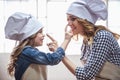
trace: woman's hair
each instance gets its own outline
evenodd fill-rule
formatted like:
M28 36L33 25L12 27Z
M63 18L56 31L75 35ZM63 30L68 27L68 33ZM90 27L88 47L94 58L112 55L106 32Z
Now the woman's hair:
M8 65L8 72L12 77L14 74L15 66L17 65L16 62L18 58L18 57L25 46L29 45L33 47L34 47L34 38L35 38L37 33L33 35L19 43L19 45L14 48L12 53L11 54L10 59L10 63Z
M94 24L90 22L85 19L83 19L77 18L77 21L83 26L84 32L83 34L84 38L84 39L88 39L88 42L89 40L91 44L93 40L93 38L99 30L105 30L111 32L116 39L119 39L120 35L116 33L113 32L104 26L100 25L94 25Z

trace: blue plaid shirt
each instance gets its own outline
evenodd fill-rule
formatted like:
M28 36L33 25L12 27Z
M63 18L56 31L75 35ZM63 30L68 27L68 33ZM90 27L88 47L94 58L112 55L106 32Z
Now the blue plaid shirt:
M82 49L80 50L82 50L82 54L83 54L81 58L81 60L86 60L86 65L85 63L84 67L77 67L75 73L77 80L89 80L93 79L96 75L97 74L98 74L102 67L105 62L107 61L119 66L120 66L120 47L117 41L113 36L112 33L109 32L104 30L99 30L101 31L98 31L96 35L94 37L92 45L88 45L83 43Z

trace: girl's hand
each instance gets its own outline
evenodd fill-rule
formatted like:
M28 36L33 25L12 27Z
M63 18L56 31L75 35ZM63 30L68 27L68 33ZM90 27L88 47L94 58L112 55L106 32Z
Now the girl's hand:
M46 34L47 36L52 42L48 43L47 45L50 51L54 52L58 47L58 44L56 40L48 34Z

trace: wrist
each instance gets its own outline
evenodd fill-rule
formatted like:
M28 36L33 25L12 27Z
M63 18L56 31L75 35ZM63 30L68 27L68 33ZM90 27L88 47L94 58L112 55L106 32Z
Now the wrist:
M70 39L64 39L64 41L68 41L67 42L72 40Z

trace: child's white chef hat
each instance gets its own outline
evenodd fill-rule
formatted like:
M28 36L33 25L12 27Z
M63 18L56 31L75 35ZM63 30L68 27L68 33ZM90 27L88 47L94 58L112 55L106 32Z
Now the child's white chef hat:
M36 33L43 27L41 23L39 21L29 14L18 12L15 13L8 18L5 28L5 37L12 40L22 41L27 38Z

